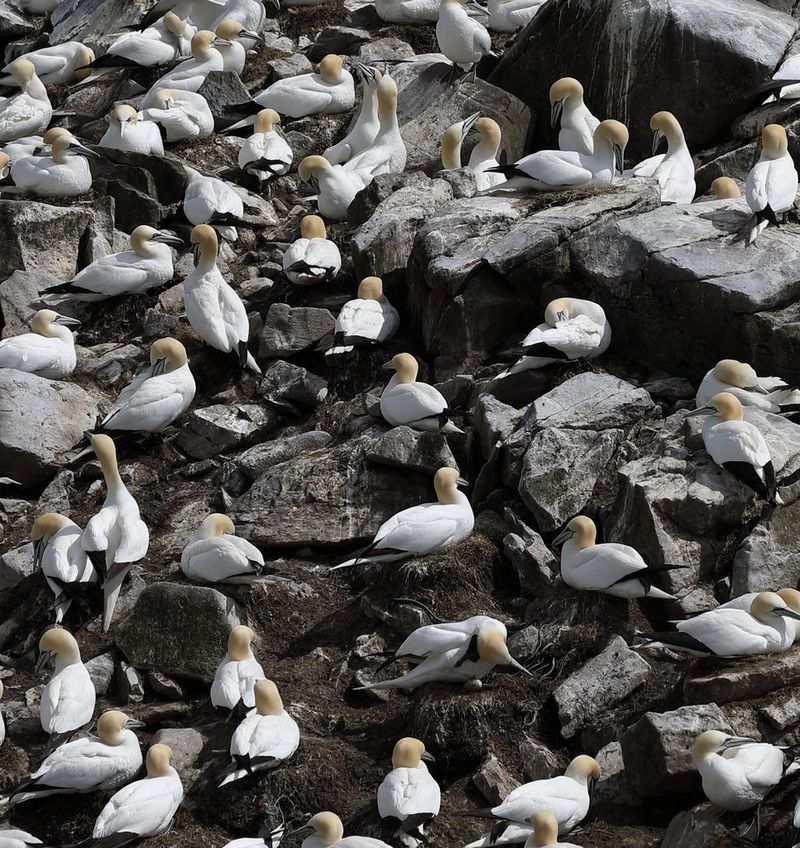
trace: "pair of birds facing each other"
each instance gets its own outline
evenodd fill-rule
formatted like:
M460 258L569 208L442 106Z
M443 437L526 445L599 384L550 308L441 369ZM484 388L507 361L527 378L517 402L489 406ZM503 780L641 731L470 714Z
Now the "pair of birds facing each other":
M77 362L73 330L79 327L81 322L74 318L60 314L50 309L36 311L30 323L32 332L26 333L0 340L0 368L11 368L49 379L60 379L67 376L74 371Z
M477 191L486 190L505 181L505 177L501 173L491 170L499 167L497 157L501 141L501 131L499 125L491 118L481 117L480 112L476 112L463 121L455 123L445 130L442 140L442 164L444 169L449 170L462 168L462 143L469 133L474 130L479 134L480 140L472 149L466 168L475 173Z
M337 275L341 267L341 254L336 244L327 238L327 231L323 220L317 215L306 215L300 221L300 237L290 244L282 258L283 271L291 282L300 286L308 286L330 281Z

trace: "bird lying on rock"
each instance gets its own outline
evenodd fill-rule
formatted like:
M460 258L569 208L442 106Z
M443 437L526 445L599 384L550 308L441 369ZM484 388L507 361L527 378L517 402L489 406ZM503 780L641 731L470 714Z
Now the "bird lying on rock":
M201 139L209 137L214 132L214 118L205 98L200 93L165 88L157 90L150 99L150 105L141 111L142 117L163 127L166 141L170 143L193 139ZM188 173L188 167L184 166Z
M90 74L89 65L95 58L94 52L83 43L76 41L67 41L27 52L20 57L32 63L37 76L43 85L65 85L83 79ZM20 84L11 74L11 62L3 68L1 72L9 76L0 77L0 86L16 86Z
M183 210L186 217L192 225L203 224L211 224L220 236L230 241L235 241L239 238L235 224L240 222L244 213L244 205L241 197L229 184L215 177L207 176L188 166L184 166L187 176L187 184L183 201Z
M356 195L371 182L372 178L368 173L345 168L341 165L333 165L321 156L312 155L304 158L300 163L297 174L303 182L315 182L318 187L317 206L319 214L334 221L346 220L349 207Z
M265 571L264 556L258 549L245 539L235 536L235 527L228 515L213 513L205 518L200 527L191 536L181 556L181 568L189 579L209 583L247 584L256 581Z
M11 368L49 379L62 379L74 371L76 364L75 343L72 328L78 328L82 323L78 320L58 313L48 308L36 312L31 321L31 333L26 333L0 340L0 368Z
M117 104L112 108L107 117L109 126L99 143L101 147L136 153L158 155L164 156L164 149L160 131L157 125L150 121L142 120L138 111L133 107L126 104Z
M766 412L791 415L800 411L800 390L787 385L783 379L778 377L759 377L754 369L749 364L730 359L725 359L718 362L703 378L696 394L697 408L706 408L714 396L722 392L730 393L737 398L743 407L753 406Z
M355 348L377 345L389 339L396 333L400 322L399 315L384 294L382 280L377 277L365 277L359 285L357 298L346 302L337 317L334 332L333 346L326 352L326 356L336 356L352 352Z
M51 198L64 197L74 197L88 193L92 186L92 175L86 157L99 158L98 154L83 145L70 134L58 127L44 133L43 141L51 147L50 155L32 155L20 158L13 162L10 172L11 178L17 188L25 192L38 196Z
M45 86L37 75L34 63L25 58L18 58L5 67L4 71L10 74L12 83L20 88L20 93L0 99L0 142L7 142L25 136L44 132L52 118L53 110Z

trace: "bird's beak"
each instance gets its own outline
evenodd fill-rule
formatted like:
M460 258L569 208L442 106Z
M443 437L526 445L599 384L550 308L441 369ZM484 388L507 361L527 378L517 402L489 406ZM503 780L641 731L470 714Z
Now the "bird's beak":
M480 116L480 112L476 112L471 115L462 122L462 131L461 136L463 140L469 132L473 129L475 124L477 120Z
M34 551L34 567L40 570L43 554L46 548L46 541L44 537L38 539L33 543Z
M69 327L73 327L77 328L81 326L81 321L75 318L70 317L68 316L60 315L55 319L54 323L62 326Z
M166 358L162 357L155 362L152 366L151 371L151 376L155 377L160 375L164 373L166 362Z
M563 111L564 100L562 99L551 104L551 127L554 128L558 125Z
M158 230L151 238L150 240L156 242L176 246L185 244L184 240L174 232L167 230Z
M715 413L716 409L712 406L706 405L707 406L700 407L694 410L692 410L692 414L707 415Z
M212 46L216 47L223 46L229 46L233 43L229 39L219 38L215 38L212 43Z
M276 9L280 10L281 6L280 4L280 0L269 0L269 1Z
M612 146L614 155L615 163L617 171L621 174L624 169L624 153L622 148L618 144L614 143Z
M508 664L517 669L521 671L525 674L529 676L533 676L531 672L526 668L518 661L512 657L509 656Z
M567 320L567 316L566 312L562 311L558 311L556 316L556 320L559 321L565 321Z
M468 488L470 484L464 478L460 477L459 476L456 483L457 487Z
M381 366L381 370L392 371L396 370L394 365L390 360L389 362L385 363Z
M721 747L722 750L725 750L740 747L750 744L754 744L756 740L745 737L730 737L725 741Z
M50 651L42 651L37 660L35 668L35 672L38 676L46 665L50 663L53 657L53 653Z
M292 836L310 833L314 831L313 827L309 825L305 825L293 830L288 832L286 835L290 837Z
M435 763L436 761L434 756L425 750L421 755L421 760L428 762Z
M193 263L196 268L200 258L201 252L199 243L194 243L191 247L193 258Z
M574 534L573 531L566 527L553 541L552 545L553 549L562 545L571 538L572 538Z
M262 36L255 32L246 30L242 30L239 34L238 38L245 38L259 42L263 41Z
M783 617L798 620L800 620L800 614L799 614L789 609L780 608L782 609L774 609L773 612Z
M371 66L361 62L356 62L355 66L357 71L361 74L366 82L367 78L370 80L374 81L376 77L376 69Z
M747 387L747 390L756 393L765 395L769 394L769 391L760 385L756 385Z
M664 133L658 129L653 132L652 155L655 155L661 142L664 137Z
M125 728L130 729L137 729L145 727L145 723L141 721L134 719L128 719L125 725Z
M77 142L74 142L69 145L69 150L77 155L99 159L101 158L99 154L92 150Z

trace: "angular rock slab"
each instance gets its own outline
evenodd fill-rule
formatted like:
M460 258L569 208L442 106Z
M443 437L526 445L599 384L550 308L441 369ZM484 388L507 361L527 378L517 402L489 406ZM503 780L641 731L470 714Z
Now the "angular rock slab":
M107 47L113 39L108 34L124 31L126 26L138 23L150 4L139 0L72 0L59 4L52 14L53 31L50 36L50 44L58 44L71 40L81 41L97 51L98 47Z
M211 683L217 666L226 654L229 632L242 621L233 602L215 589L164 582L146 586L117 635L117 644L134 667L183 678Z
M549 128L549 84L562 76L573 76L584 82L586 102L596 115L617 117L627 123L631 138L629 149L637 160L649 155L649 119L656 112L665 108L679 115L691 151L725 134L733 120L759 101L753 90L776 70L797 29L796 20L753 0L580 0L556 0L544 6L515 41L489 79L530 105L537 119L533 136L533 149L555 146L556 134ZM686 109L687 103L698 104L696 109Z

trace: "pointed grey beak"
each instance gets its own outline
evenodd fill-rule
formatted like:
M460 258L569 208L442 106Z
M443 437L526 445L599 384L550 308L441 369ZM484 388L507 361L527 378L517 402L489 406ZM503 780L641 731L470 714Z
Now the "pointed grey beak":
M462 122L462 134L461 136L463 140L469 132L473 129L476 122L480 116L480 112L476 112L471 115Z
M83 156L87 158L92 158L101 159L100 155L94 151L91 150L78 142L74 142L70 144L68 149L75 154Z
M145 727L145 723L141 721L134 719L128 719L125 725L125 728L130 729L137 729Z
M566 527L552 542L552 547L555 548L561 546L573 536L573 531Z
M390 361L386 363L385 363L381 366L381 370L394 371L395 367L391 361Z
M212 42L212 46L216 47L221 46L229 46L233 43L228 39L221 38L217 37Z
M60 315L55 319L54 323L62 326L69 327L73 327L77 328L81 326L81 321L77 319L68 316Z
M558 311L560 312L557 312L556 320L559 321L563 321L567 320L567 316L566 312L562 311Z
M796 613L789 609L781 608L779 609L773 609L773 612L781 616L786 618L790 618L796 620L800 620L800 614Z
M624 155L623 150L617 143L612 145L613 150L615 163L617 171L621 174L624 169Z
M748 390L756 393L765 395L769 394L769 391L763 387L759 385L755 385L753 386L747 387Z
M280 5L280 0L269 0L269 1L276 9L280 10L281 6Z
M199 261L200 255L200 247L199 243L191 245L191 249L193 257L193 263L196 268Z
M509 661L508 664L517 669L521 671L528 676L533 676L531 672L522 665L522 664L512 657L509 657Z
M308 824L294 830L288 832L286 835L290 837L292 836L311 833L314 832L314 828Z
M168 230L158 230L151 238L150 240L160 243L171 245L183 245L186 243L175 233Z
M725 741L721 747L722 750L725 750L740 747L750 744L754 744L756 740L745 737L731 737Z
M700 407L694 410L692 410L692 414L708 415L716 412L716 410L713 406L705 405L707 406Z
M238 38L245 38L259 42L263 41L262 36L259 34L252 31L242 30L239 34Z
M561 116L563 112L563 106L564 102L563 99L551 104L551 127L554 128L559 124Z
M360 62L356 62L355 68L362 76L365 82L369 79L370 81L374 81L376 77L376 69L370 65Z
M53 657L53 653L49 651L41 652L35 666L35 672L38 676L45 667L51 661Z
M456 483L457 487L469 488L469 483L464 478L460 477L459 476Z
M655 130L653 134L652 154L654 157L664 136L661 130Z
M426 751L421 754L421 759L426 762L430 762L432 763L436 762L435 757L431 754Z
M153 365L151 369L151 376L153 377L158 376L164 373L166 362L166 358L159 358Z
M47 543L43 537L34 541L34 567L37 569L41 569L42 559Z

